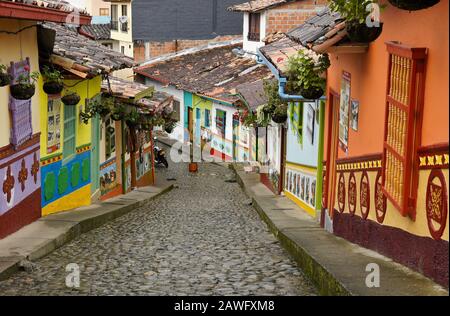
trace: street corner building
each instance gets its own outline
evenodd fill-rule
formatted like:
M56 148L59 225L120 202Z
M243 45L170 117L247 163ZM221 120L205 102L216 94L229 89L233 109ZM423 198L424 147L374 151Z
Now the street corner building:
M41 179L42 169L40 164L41 152L40 140L43 134L41 127L42 112L40 110L43 93L38 86L43 85L40 78L33 95L27 99L16 99L10 92L10 87L18 82L21 76L29 76L30 72L39 71L38 23L48 21L57 23L64 22L69 14L73 11L72 7L65 5L54 7L39 1L33 4L27 4L17 1L0 1L0 65L4 66L6 72L12 81L8 83L2 82L0 88L0 148L0 239L37 219L41 216ZM91 17L80 11L80 23L89 23Z
M346 32L345 21L327 9L297 28L287 33L289 38L318 53L329 53L331 65L327 72L327 103L325 109L324 176L322 225L335 234L386 256L421 273L448 288L449 236L448 202L449 171L448 115L449 108L448 77L448 1L441 1L428 9L409 12L390 5L382 12L378 38L369 43L353 43Z
M40 104L41 122L41 146L42 214L45 215L90 204L92 199L98 194L99 186L98 172L99 168L99 135L97 129L99 125L98 118L94 118L85 124L80 118L80 114L91 102L95 102L101 94L102 75L107 75L113 71L133 66L133 61L129 58L81 35L69 27L53 23L43 23L40 28L41 39L40 44L41 61L58 67L62 70L64 77L63 83L65 88L61 94L49 95L42 92ZM64 95L75 93L79 95L80 101L74 105L67 105L62 102Z
M243 126L235 114L241 99L237 91L237 87L242 84L254 82L272 75L267 68L259 64L252 58L242 58L235 55L232 51L243 46L238 42L230 41L210 46L203 46L156 58L145 63L135 69L137 79L145 84L154 86L156 90L166 92L174 96L174 102L179 110L179 121L175 130L171 133L173 137L181 142L192 142L196 148L201 148L203 153L207 152L207 156L227 160L233 160L248 161L251 155L251 147L249 139L249 130ZM240 135L236 130L242 130Z

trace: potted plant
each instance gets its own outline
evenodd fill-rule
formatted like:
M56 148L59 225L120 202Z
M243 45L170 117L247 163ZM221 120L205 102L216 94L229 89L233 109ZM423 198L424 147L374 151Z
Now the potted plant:
M325 74L326 69L331 65L327 54L318 55L311 52L306 53L305 51L300 50L297 54L290 57L288 63L288 69L287 73L288 79L288 90L301 95L306 99L311 100L319 99L323 95L326 83Z
M35 84L40 75L38 71L34 71L34 72L26 74L22 74L17 77L16 83L10 86L10 92L13 98L20 100L29 100L35 93Z
M2 87L8 85L10 82L10 76L7 71L7 67L5 65L1 64L0 65L0 87Z
M281 105L277 106L272 115L272 120L276 123L280 124L284 123L287 119L287 110L288 108L286 104L279 104Z
M347 35L353 42L368 43L377 39L382 31L382 22L377 26L371 26L367 25L368 16L370 18L372 11L367 9L369 5L376 5L382 8L383 6L379 5L378 0L330 0L330 7L332 11L337 12L345 19Z
M414 11L428 8L440 2L440 0L388 0L390 4L400 9L411 11Z
M65 105L72 106L77 105L80 101L80 96L75 92L67 92L61 99L61 100Z
M50 67L44 65L43 69L42 74L44 78L44 82L43 87L44 92L50 95L59 94L63 89L63 77L61 74L61 72L55 69L51 69Z

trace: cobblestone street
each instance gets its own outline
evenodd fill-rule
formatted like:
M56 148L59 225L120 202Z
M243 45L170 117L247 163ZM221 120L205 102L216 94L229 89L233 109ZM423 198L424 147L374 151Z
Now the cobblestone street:
M214 164L201 164L197 175L188 175L187 165L171 163L168 170L157 168L157 177L176 177L176 188L132 212L84 235L36 262L32 267L0 283L0 295L316 295L315 289L270 233L237 184L225 181L232 171ZM69 262L78 264L81 272L81 284L79 289L72 289L65 286L66 266Z

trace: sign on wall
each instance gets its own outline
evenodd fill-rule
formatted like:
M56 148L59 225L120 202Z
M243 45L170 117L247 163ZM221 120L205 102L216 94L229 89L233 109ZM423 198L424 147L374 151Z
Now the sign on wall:
M346 152L348 151L349 124L349 108L350 104L351 82L351 77L350 73L344 71L343 74L341 84L340 110L339 113L339 143L342 150Z
M49 154L54 152L60 149L61 132L60 129L60 120L61 98L55 98L51 99L50 96L48 100L47 111L47 153Z

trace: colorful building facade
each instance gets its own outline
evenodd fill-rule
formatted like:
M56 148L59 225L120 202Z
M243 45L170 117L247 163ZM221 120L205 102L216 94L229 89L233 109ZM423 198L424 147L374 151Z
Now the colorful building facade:
M0 41L3 45L0 49L0 64L6 66L6 71L11 77L11 83L0 88L0 101L1 105L0 113L0 238L5 237L37 219L41 216L41 179L42 169L40 165L41 152L40 147L40 140L42 136L41 121L42 117L41 108L41 101L44 96L40 88L42 84L41 76L37 81L34 95L29 100L17 100L10 94L10 85L17 83L20 75L29 76L31 72L40 71L38 40L38 21L64 22L72 9L68 6L64 6L59 9L47 8L46 4L38 5L37 3L29 4L13 1L0 1L0 29L4 32L0 32ZM80 24L89 23L90 18L81 11L80 18Z
M340 21L330 18L327 30L317 29L331 35L323 41L301 42L301 29L292 32L290 36L317 52L329 52L331 63L327 76L327 95L324 156L326 168L323 201L322 223L326 229L339 236L378 252L427 276L448 288L448 241L449 237L448 200L449 163L448 126L449 97L448 90L448 1L441 1L428 9L410 12L388 5L381 14L382 33L374 42L364 45L350 43L344 39L337 40L332 36L343 36L340 32L328 33L330 29L339 28ZM325 12L320 14L316 20L324 16Z
M53 213L91 204L91 155L92 143L91 122L83 123L80 119L80 110L84 109L86 100L94 99L101 91L101 76L97 76L91 79L85 79L80 82L76 80L64 80L65 86L73 86L69 91L79 93L81 101L78 105L64 105L61 101L61 96L52 96L41 92L40 112L41 116L41 157L42 191L41 195L43 216Z

